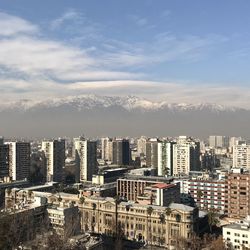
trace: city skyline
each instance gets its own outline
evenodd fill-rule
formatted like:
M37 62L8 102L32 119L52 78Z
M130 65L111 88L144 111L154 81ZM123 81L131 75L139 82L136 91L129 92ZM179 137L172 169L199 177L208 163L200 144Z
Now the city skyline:
M130 1L125 3L113 1L107 1L102 5L97 1L75 1L71 3L64 1L43 1L42 3L25 0L21 3L17 1L0 3L0 44L1 70L0 89L2 94L1 101L6 103L22 99L43 100L48 98L61 97L83 94L116 95L137 95L153 100L161 100L177 103L181 102L192 103L213 103L248 108L250 95L248 70L246 66L250 55L248 40L249 35L245 24L249 21L248 11L250 6L247 1L234 2L230 1L214 1L204 2L194 1L187 3L179 1L160 1L156 4L152 1Z

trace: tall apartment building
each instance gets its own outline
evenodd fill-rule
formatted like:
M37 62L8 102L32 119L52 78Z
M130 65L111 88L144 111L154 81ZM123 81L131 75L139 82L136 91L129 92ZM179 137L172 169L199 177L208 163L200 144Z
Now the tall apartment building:
M229 217L238 218L244 218L248 215L250 214L250 173L248 172L244 172L240 169L236 169L226 175L227 184L226 182L226 194L227 198L226 201L225 212Z
M53 140L43 141L42 144L42 150L44 154L45 161L46 175L46 179L49 183L49 181L61 182L63 179L63 172L65 165L65 140L60 138L57 140Z
M92 176L97 173L97 145L96 141L92 141L88 140L83 137L79 137L74 139L74 144L76 163L79 174L77 178L76 176L76 181L92 181Z
M194 178L189 180L189 192L191 196L199 207L200 209L205 210L216 209L219 213L224 214L227 196L226 195L226 182L225 180L213 179L209 178L209 179L205 178L201 179L197 178Z
M160 141L156 138L150 138L146 143L146 163L147 167L149 167L155 169L157 172L158 166L158 145Z
M225 148L229 147L229 137L227 136L211 135L213 136L209 136L209 146L211 147L218 148L216 147Z
M137 140L137 151L138 155L144 155L145 157L146 153L146 149L147 137L143 136L141 137Z
M29 177L30 171L30 163L31 163L30 159L31 151L30 147L30 143L26 142L7 142L4 144L8 145L9 149L9 175L12 179L13 180L22 180Z
M120 165L129 165L130 163L130 155L131 157L130 150L130 145L129 140L125 139L116 139L112 141L113 148L113 164Z
M157 166L158 170L157 172L159 176L168 175L172 175L173 173L173 148L174 142L162 141L158 143L158 146L157 155L158 161Z
M233 148L233 167L236 168L240 168L244 167L250 169L250 145L249 145L244 142L239 142L238 145L234 145Z
M0 178L6 177L9 176L9 145L5 145L0 143Z
M104 137L106 138L101 138L101 156L102 160L107 161L112 161L113 156L112 153L112 139L108 137Z
M173 145L173 175L176 176L183 174L184 174L188 175L190 171L200 170L200 147L199 142L192 140L192 139L185 136L180 136L177 140L176 142L177 143Z

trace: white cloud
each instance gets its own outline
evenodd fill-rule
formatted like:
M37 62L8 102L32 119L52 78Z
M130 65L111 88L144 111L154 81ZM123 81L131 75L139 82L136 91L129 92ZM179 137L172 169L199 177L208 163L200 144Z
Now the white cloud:
M63 14L63 15L56 19L51 22L51 29L55 29L60 28L60 27L63 23L69 21L80 20L84 19L83 18L81 14L74 10L68 10L68 11Z
M151 44L143 43L131 44L120 41L104 39L102 47L92 46L85 49L54 40L44 38L39 27L21 18L0 13L0 82L1 102L26 98L33 99L82 94L125 95L137 95L151 99L173 102L185 102L189 103L214 102L220 104L245 107L249 107L250 92L249 88L241 88L214 86L201 84L196 85L185 83L142 81L147 77L136 70L129 72L128 67L135 69L141 67L146 67L150 64L180 60L196 60L215 45L224 42L225 38L219 36L211 35L205 37L189 36L178 37L168 33L161 34L153 38ZM76 17L75 13L71 12L57 20L56 25L60 25L65 21Z
M0 13L0 35L5 36L9 36L19 34L30 34L38 32L38 27L25 20L18 17L14 16L1 12Z

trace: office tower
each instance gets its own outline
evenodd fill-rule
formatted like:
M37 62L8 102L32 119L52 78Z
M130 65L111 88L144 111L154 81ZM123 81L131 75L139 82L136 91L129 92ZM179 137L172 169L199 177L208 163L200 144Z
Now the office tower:
M147 138L144 136L140 137L137 141L137 151L138 155L146 155L146 148Z
M79 174L80 175L76 176L76 181L91 181L92 179L93 174L97 174L97 154L96 156L97 150L97 145L96 141L90 141L84 138L84 137L74 138L74 143L75 155L76 163L78 170Z
M112 142L113 148L113 164L120 165L129 165L130 163L130 145L129 140L125 139L116 139Z
M221 136L213 135L214 136L209 136L209 146L212 147L216 148L220 147L221 148L225 148L229 147L229 137L225 136Z
M112 161L112 140L108 137L104 137L106 138L101 138L101 150L102 160L107 161Z
M30 153L31 155L30 143L26 142L6 142L5 144L9 146L9 175L12 179L13 180L22 180L29 177L30 171Z
M233 167L238 168L243 168L241 167L250 168L250 145L247 144L243 141L239 141L238 144L233 147Z
M162 141L163 142L158 142L158 153L157 151L158 164L157 162L158 172L157 170L158 175L172 175L173 171L173 146L174 142Z
M158 166L158 144L160 141L156 138L152 138L148 140L146 144L146 163L147 167L154 168L157 172Z
M44 154L45 160L46 175L46 179L49 183L49 181L59 182L63 181L63 170L65 166L65 140L60 138L57 140L53 140L43 141L42 144L42 150Z
M7 177L9 176L9 145L0 144L0 178Z
M200 147L199 142L192 140L192 139L185 136L180 136L177 140L176 144L173 145L173 176L177 176L181 174L189 174L190 171L200 170Z

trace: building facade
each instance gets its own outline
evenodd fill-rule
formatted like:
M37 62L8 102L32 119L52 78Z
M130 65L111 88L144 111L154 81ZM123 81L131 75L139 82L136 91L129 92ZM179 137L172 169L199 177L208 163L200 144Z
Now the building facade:
M56 140L42 141L42 150L44 154L44 161L46 172L46 178L47 182L53 181L57 182L61 182L63 179L63 172L65 165L65 140L61 139Z
M8 145L9 149L9 176L10 176L12 180L22 180L29 177L31 160L30 161L31 154L30 143L26 142L7 142L4 144Z
M75 155L76 163L79 173L79 179L76 181L92 181L92 176L97 173L97 145L96 141L90 141L82 137L80 137L74 139L74 143Z

